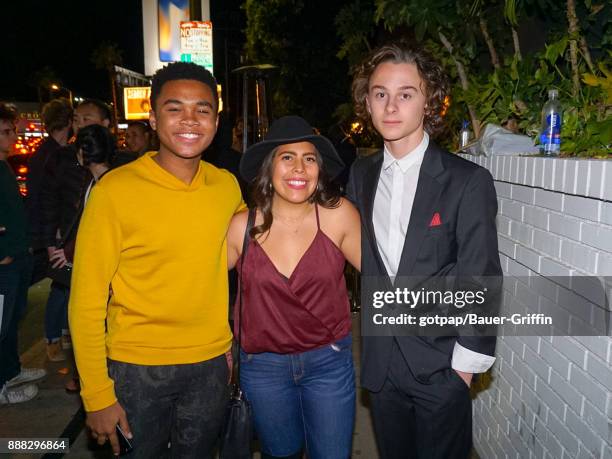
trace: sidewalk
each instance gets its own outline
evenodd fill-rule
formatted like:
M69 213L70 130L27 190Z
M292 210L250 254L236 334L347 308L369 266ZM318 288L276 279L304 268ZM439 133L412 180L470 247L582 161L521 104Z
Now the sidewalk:
M28 367L46 368L47 376L39 382L39 393L34 400L22 404L0 407L0 437L7 438L59 438L81 406L80 398L76 395L71 395L65 392L63 385L67 377L59 374L58 370L66 367L65 362L57 363L46 362L46 346L44 340L40 340L21 356L23 366ZM39 457L39 455L28 455L20 454L14 456L19 458L34 457Z
M46 368L47 375L39 384L39 395L33 400L23 404L0 407L0 438L51 438L70 437L70 452L64 457L88 459L93 458L99 459L112 458L112 453L109 447L101 447L89 441L84 424L84 417L79 396L65 392L64 385L70 376L58 373L62 369L71 368L71 361L55 363L48 362L46 356L46 345L42 337L44 333L44 309L49 288L49 280L44 280L30 287L28 302L28 312L21 324L19 334L22 365L26 367ZM368 405L368 392L359 387L360 375L360 341L359 314L353 314L353 350L357 388L356 423L354 433L352 458L377 459L377 455L372 425ZM0 456L20 459L61 457L61 455L1 455ZM253 459L260 459L260 454L256 452ZM479 459L474 452L470 459Z
M47 375L39 384L39 395L33 400L23 404L0 407L0 438L59 438L63 436L73 437L70 442L70 451L65 457L86 459L93 458L101 459L114 457L109 448L101 448L89 442L84 423L84 419L79 396L65 393L64 384L70 376L59 374L60 370L71 366L70 362L51 363L46 360L46 345L42 337L44 333L44 308L49 288L49 280L44 280L32 286L29 293L28 312L21 324L19 337L22 363L24 367L46 368ZM358 388L357 399L357 415L353 446L353 458L375 459L377 457L369 412L365 405L367 398L366 392ZM359 319L355 314L353 323L354 333L354 359L356 363L356 380L359 381ZM0 455L17 459L62 457L58 455ZM253 458L260 459L260 454L256 453Z

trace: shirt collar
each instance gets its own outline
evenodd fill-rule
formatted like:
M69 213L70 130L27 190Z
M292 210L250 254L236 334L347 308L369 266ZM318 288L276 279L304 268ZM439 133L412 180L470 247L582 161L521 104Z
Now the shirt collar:
M411 167L416 164L421 164L423 160L426 149L427 150L429 143L429 137L426 131L424 133L423 138L420 144L416 148L400 159L398 160L389 152L386 146L384 148L383 169L386 170L392 166L396 161L403 174Z

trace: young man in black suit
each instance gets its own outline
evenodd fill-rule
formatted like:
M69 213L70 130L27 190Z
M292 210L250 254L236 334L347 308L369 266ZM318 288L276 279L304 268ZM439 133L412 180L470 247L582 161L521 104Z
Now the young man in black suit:
M429 137L441 124L444 99L449 89L442 69L425 51L395 43L373 51L356 72L353 83L353 94L357 113L371 123L384 140L384 151L357 160L353 166L347 192L348 196L360 209L363 225L362 252L362 291L393 290L399 285L410 285L410 279L443 279L471 277L476 283L486 275L501 280L496 227L497 200L492 178L488 171L437 146ZM378 447L382 458L420 458L435 459L468 458L472 442L471 402L469 388L474 374L485 372L494 363L495 337L456 333L452 336L399 336L395 333L379 336L363 325L362 385L370 391L374 424ZM371 294L363 297L364 321L369 317L366 309L373 307Z

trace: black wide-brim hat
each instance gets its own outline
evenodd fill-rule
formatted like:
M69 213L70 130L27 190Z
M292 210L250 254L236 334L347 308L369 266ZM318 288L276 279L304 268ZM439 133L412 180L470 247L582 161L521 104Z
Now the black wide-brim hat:
M332 143L325 137L314 133L313 129L306 120L298 116L285 116L273 122L264 140L249 147L243 155L240 164L240 173L247 182L254 181L266 156L275 148L281 145L306 141L311 143L315 146L323 161L323 168L331 180L342 172L345 166Z

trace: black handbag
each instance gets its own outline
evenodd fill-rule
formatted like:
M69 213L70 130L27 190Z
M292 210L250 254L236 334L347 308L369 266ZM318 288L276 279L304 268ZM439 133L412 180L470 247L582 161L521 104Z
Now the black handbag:
M70 288L73 264L69 262L61 268L53 268L50 263L46 274L51 280L67 288ZM64 248L66 252L68 242L81 217L84 206L84 201L83 196L85 192L85 188L81 190L81 194L79 198L79 206L63 237L59 241L56 245L56 249L60 249ZM74 241L72 240L69 248L72 254L74 253ZM100 178L104 175L103 173Z
M52 267L50 263L46 274L50 279L64 287L69 288L71 283L72 270L73 266L70 262L59 268ZM66 244L72 233L75 227L77 222L80 218L80 207L63 237L59 241L56 245L56 249L66 248Z
M220 459L251 459L251 451L250 447L253 436L253 430L252 411L250 402L245 398L240 387L240 356L238 355L235 376L235 383L232 388L229 402L226 411L226 415L224 427L222 434L220 448ZM241 346L242 314L242 309L243 303L242 296L243 282L242 284L243 263L247 253L249 238L249 233L254 224L255 216L255 211L250 209L244 237L241 258L241 264L239 288L239 308L238 353L239 354Z
M60 268L49 267L47 272L47 276L54 282L60 284L61 286L69 288L71 284L72 268L72 264L68 263Z

